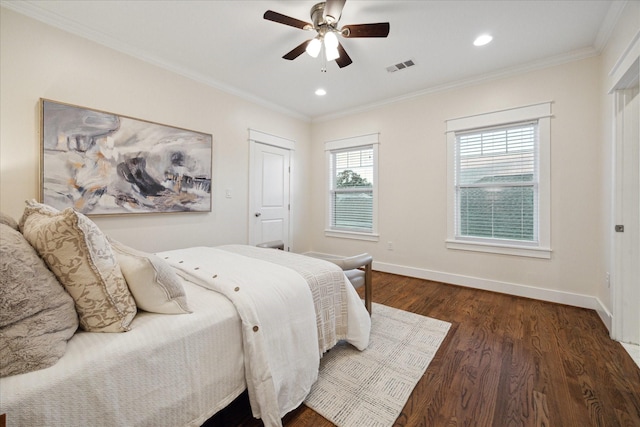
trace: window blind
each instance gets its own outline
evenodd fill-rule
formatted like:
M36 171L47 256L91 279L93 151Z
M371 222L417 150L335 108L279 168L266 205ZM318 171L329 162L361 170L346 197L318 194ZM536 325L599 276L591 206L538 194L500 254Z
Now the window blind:
M538 148L537 122L527 122L508 126L456 133L456 224L457 238L503 239L536 242L537 238Z
M372 145L354 148L331 151L330 195L331 203L330 209L331 213L330 223L331 229L342 230L351 230L365 232L371 232L373 228L373 196L374 176L374 151Z

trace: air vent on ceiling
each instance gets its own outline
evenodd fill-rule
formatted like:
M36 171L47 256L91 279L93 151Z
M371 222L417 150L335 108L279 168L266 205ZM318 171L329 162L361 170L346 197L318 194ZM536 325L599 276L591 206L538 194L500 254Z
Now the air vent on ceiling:
M412 60L408 60L403 62L390 66L386 68L388 72L392 73L397 71L402 70L415 65L414 61Z

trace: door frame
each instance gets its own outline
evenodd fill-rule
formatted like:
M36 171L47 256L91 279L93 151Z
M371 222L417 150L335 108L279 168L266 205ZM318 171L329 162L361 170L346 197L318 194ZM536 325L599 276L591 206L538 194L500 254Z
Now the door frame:
M632 259L627 252L630 247L632 253L638 254L640 243L640 233L636 224L632 227L627 227L627 235L614 231L614 225L638 221L638 218L626 218L628 210L625 206L624 202L633 191L636 195L640 190L640 181L629 184L623 177L623 160L625 149L628 153L629 144L636 144L631 168L637 172L640 167L639 141L630 141L623 131L625 117L624 100L632 87L638 82L640 71L640 32L639 32L614 67L610 74L614 85L608 93L614 97L613 116L612 218L615 224L611 224L611 259L610 263L612 270L611 278L612 322L610 334L612 338L621 341L629 342L629 324L634 321L634 315L625 302L625 298L629 298L634 282L632 276L632 270L637 261ZM639 344L640 337L632 338L635 344ZM628 234L631 230L636 230L637 234Z
M267 145L287 150L290 152L289 161L289 166L290 170L288 175L289 179L288 185L289 189L289 208L287 213L288 217L288 242L284 242L284 250L288 251L291 249L293 238L292 215L294 208L291 180L294 173L294 161L295 141L284 138L253 129L249 129L249 175L248 208L247 214L248 228L248 241L251 245L255 229L255 222L253 216L254 209L255 191L253 184L253 175L257 169L254 163L254 153L257 148L256 144Z

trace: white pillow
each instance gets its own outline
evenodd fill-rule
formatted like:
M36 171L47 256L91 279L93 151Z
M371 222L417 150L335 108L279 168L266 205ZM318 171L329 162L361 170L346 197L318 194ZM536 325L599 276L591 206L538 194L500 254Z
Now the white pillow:
M164 260L153 254L143 252L129 247L112 239L108 239L117 257L120 267L138 308L150 312L166 314L176 314L191 313L187 303L185 292L181 280L173 269Z

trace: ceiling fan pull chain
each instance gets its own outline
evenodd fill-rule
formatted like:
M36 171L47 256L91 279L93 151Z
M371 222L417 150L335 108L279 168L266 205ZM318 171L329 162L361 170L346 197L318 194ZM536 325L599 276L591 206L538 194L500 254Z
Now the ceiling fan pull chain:
M321 73L326 73L327 71L326 49L326 48L324 43L322 43L322 53L321 51L322 60Z

